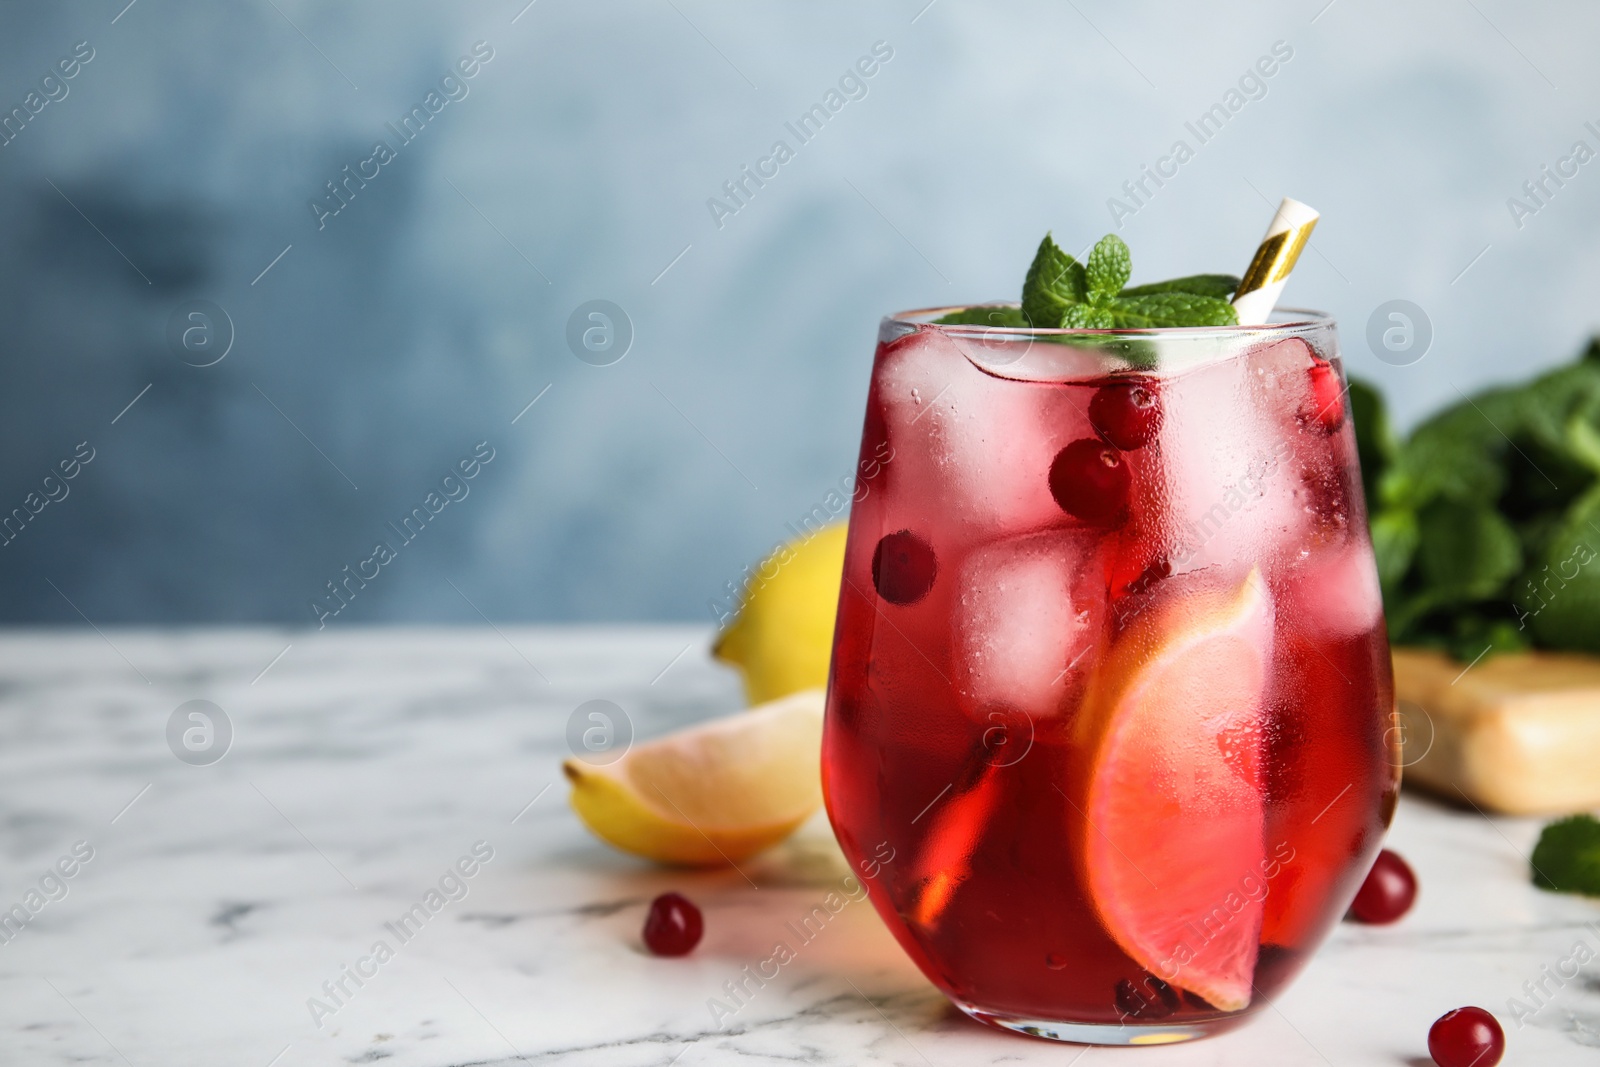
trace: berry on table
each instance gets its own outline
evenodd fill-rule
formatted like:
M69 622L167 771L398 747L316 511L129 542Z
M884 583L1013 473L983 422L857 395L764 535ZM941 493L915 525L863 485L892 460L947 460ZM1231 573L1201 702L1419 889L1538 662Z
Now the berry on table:
M1350 917L1359 922L1370 924L1388 924L1396 921L1409 911L1417 895L1417 880L1409 865L1396 853L1386 849L1380 852L1350 907Z
M653 954L663 956L682 956L692 950L700 941L703 933L703 918L700 909L686 898L674 891L657 896L651 903L643 928L643 942Z
M1428 1038L1429 1051L1438 1067L1495 1067L1504 1055L1505 1041L1503 1030L1493 1015L1482 1008L1470 1006L1452 1010L1441 1017L1431 1026Z

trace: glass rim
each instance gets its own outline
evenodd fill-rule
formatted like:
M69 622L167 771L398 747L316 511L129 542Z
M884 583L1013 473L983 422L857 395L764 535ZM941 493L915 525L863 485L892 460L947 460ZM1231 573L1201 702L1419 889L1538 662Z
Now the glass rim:
M1109 339L1161 338L1167 340L1190 338L1217 341L1233 335L1242 338L1258 337L1267 333L1312 331L1336 326L1332 314L1316 310L1297 308L1278 308L1273 311L1271 320L1262 324L1188 327L1163 327L1110 329L985 326L974 324L937 324L931 319L955 312L977 308L1019 308L1021 303L1014 301L999 301L908 310L885 315L880 325L901 327L909 330L928 328L944 334L983 336L992 339L1076 336Z

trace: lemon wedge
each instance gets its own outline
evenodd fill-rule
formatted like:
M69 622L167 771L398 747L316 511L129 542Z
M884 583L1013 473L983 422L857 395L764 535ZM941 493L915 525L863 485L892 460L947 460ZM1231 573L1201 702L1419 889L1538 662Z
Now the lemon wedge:
M1079 724L1091 764L1072 812L1086 824L1079 832L1083 868L1094 904L1108 932L1141 967L1225 1011L1241 1010L1251 1003L1265 891L1257 893L1278 867L1266 855L1265 697L1271 660L1273 609L1264 581L1254 570L1237 589L1182 588L1138 618L1113 646L1084 699Z
M571 804L591 831L617 848L664 863L687 866L731 865L786 838L821 804L820 754L824 696L817 688L636 745L616 761L599 767L570 757L562 767L572 785Z
M742 671L749 703L760 704L807 688L824 686L827 681L846 541L847 525L839 522L783 546L750 573L750 585L736 616L717 642L712 654Z

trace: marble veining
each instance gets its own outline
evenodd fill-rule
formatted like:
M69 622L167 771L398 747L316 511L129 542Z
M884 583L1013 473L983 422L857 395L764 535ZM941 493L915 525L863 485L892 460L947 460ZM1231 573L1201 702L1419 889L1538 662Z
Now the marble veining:
M377 1063L398 1067L525 1063L614 1067L726 1064L1092 1064L1101 1059L1164 1065L1414 1065L1426 1063L1425 1031L1445 1009L1473 1002L1497 1012L1509 1032L1508 1064L1594 1064L1600 1047L1600 961L1558 984L1548 977L1582 940L1600 950L1600 902L1540 893L1527 882L1526 859L1538 822L1483 817L1407 796L1390 840L1418 869L1423 891L1416 911L1393 929L1341 926L1296 984L1240 1031L1186 1047L1089 1051L988 1031L954 1012L902 955L865 901L850 904L729 1017L707 1006L847 873L822 819L740 871L666 872L615 853L590 837L568 810L559 768L568 716L581 701L603 697L624 707L642 738L740 705L737 681L705 655L709 634L691 626L565 628L172 631L12 632L0 639L0 910L22 901L76 846L94 853L0 950L0 1063L272 1067ZM687 959L661 960L643 953L637 934L647 900L670 887L689 893L707 913L706 941ZM226 758L204 767L178 761L165 740L168 716L187 699L212 700L230 716L235 736ZM453 899L402 941L392 927L475 844L493 851ZM319 1016L307 1004L341 979L337 1009ZM1511 997L1527 1005L1521 1028L1512 1019ZM368 978L343 977L364 958Z

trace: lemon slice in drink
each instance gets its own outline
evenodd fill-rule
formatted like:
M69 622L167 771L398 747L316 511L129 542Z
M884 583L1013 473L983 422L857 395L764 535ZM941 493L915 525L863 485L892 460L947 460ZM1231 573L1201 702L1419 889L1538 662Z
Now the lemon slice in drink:
M1265 804L1264 757L1265 703L1273 619L1271 602L1260 575L1254 572L1238 587L1174 586L1165 600L1142 612L1113 645L1086 694L1079 721L1087 765L1077 789L1083 876L1102 923L1119 946L1143 969L1223 1010L1241 1010L1251 1002L1265 897L1273 871L1264 838Z
M691 866L729 865L786 838L820 805L820 753L824 698L821 690L814 689L636 745L616 761L599 767L571 757L562 766L572 785L571 804L591 831L617 848L664 863Z

